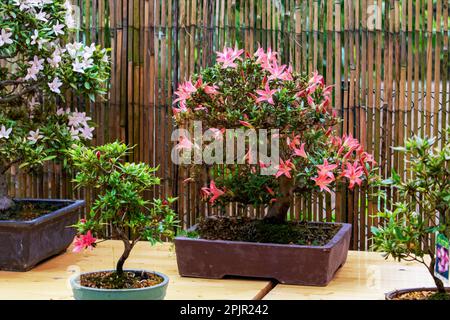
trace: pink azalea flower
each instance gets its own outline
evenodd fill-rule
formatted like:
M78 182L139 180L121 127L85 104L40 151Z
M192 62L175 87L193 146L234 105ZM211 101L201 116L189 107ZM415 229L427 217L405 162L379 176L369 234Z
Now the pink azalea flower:
M313 74L312 78L309 80L309 84L317 84L324 85L324 79L322 75L320 75L316 70Z
M221 196L225 193L224 191L217 188L215 183L214 180L211 180L209 189L208 187L203 187L201 190L201 192L204 198L206 198L210 196L212 196L209 201L212 204Z
M338 167L337 164L329 164L327 159L325 159L323 164L321 165L317 165L315 166L319 169L318 174L320 176L327 176L334 179L334 175L332 171Z
M188 138L184 136L180 136L179 139L179 143L174 147L177 149L182 149L191 150L193 146L193 144Z
M292 67L290 64L287 69L280 75L279 79L283 80L284 81L293 81L292 72Z
M352 152L356 150L360 147L359 141L358 140L353 138L351 134L347 136L347 135L344 134L344 135L341 142L341 146L339 150L338 151L338 155L339 155L346 150L348 150L346 154L345 153L344 158L348 159Z
M177 104L175 103L180 102L181 107L185 108L185 104L186 100L190 99L192 94L196 92L197 88L193 85L191 81L187 81L181 84L180 84L177 91L175 91L175 95L178 97L173 101L173 104ZM182 109L184 108L179 108Z
M209 95L216 95L220 92L218 90L217 92L218 86L214 85L211 85L213 86L206 85L204 88L205 93Z
M269 81L278 79L283 80L284 70L286 69L286 65L284 65L278 66L277 62L275 60L272 65L272 66L269 67L268 70L270 73L270 75L268 79Z
M295 168L294 164L292 163L290 159L284 161L281 159L280 158L280 163L278 166L278 170L275 176L277 178L283 175L284 175L288 178L290 178L292 177L290 171Z
M172 107L173 114L176 115L179 113L183 113L188 111L188 110L185 103L184 102L180 102L179 107L180 108L174 107Z
M268 49L266 54L266 51L265 53L263 48L259 47L257 51L253 54L257 57L256 63L260 64L262 68L268 70L273 62L276 62L277 58L277 52L271 50L273 49L269 48Z
M256 100L257 104L258 103L265 101L266 101L271 104L274 105L273 96L274 93L278 91L275 89L270 89L268 82L266 82L264 90L256 90L256 92L259 96Z
M305 143L301 143L300 148L295 147L293 148L294 154L294 155L299 156L305 158L307 158L307 155L304 148L305 147Z
M320 190L321 191L325 190L326 191L330 193L331 193L331 191L328 187L328 185L334 181L336 179L333 177L331 177L328 175L319 174L318 177L314 178L312 178L316 183L317 186L319 186Z
M346 164L346 168L343 172L343 176L349 179L350 184L349 185L349 189L351 190L354 188L355 184L361 185L362 181L361 177L363 174L363 169L359 164L359 163L355 161L353 165L349 163Z
M230 67L235 68L237 65L233 62L237 59L241 59L240 56L244 51L243 49L238 50L236 46L234 49L225 47L223 51L224 52L215 52L217 53L217 57L216 61L222 64L221 68L226 68Z
M74 243L74 247L73 252L79 252L84 249L88 249L92 250L95 243L97 239L92 236L91 230L90 230L85 234L87 235L81 235L76 237Z

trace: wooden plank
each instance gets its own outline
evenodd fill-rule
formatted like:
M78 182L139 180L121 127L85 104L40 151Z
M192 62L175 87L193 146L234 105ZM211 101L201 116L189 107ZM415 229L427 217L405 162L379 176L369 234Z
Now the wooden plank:
M264 297L264 300L337 300L351 300L360 299L369 300L384 299L384 294L392 290L406 288L428 286L434 286L434 283L426 268L421 264L414 262L397 262L392 259L386 260L382 257L380 253L349 251L347 262L342 268L338 270L334 279L325 287L313 287L307 286L285 285L279 284Z
M113 268L123 249L121 241L107 241L98 244L96 249L82 253L72 253L70 249L68 252L43 263L32 270L24 273L14 272L0 272L0 300L20 299L41 300L63 300L72 299L72 292L68 280L74 272L86 272ZM166 299L192 299L196 300L205 299L221 299L246 300L260 298L271 288L271 282L267 280L255 280L233 279L216 280L180 277L178 272L175 253L172 247L174 245L167 243L152 247L148 242L140 242L136 246L126 263L125 267L137 269L156 270L169 276L170 282L167 291Z

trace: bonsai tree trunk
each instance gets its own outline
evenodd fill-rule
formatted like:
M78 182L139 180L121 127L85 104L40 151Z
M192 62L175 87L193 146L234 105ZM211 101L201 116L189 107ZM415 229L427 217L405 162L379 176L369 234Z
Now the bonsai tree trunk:
M118 261L116 267L116 271L119 276L121 276L123 273L123 267L126 260L128 258L131 251L133 247L133 245L129 240L125 239L123 239L124 247L124 251L122 255Z
M6 210L10 208L14 205L14 203L10 197L8 195L8 183L7 178L5 173L4 175L2 168L0 168L0 211L2 211Z
M293 179L289 179L283 175L280 179L280 191L281 196L275 199L277 200L269 206L267 216L266 214L265 219L274 219L281 222L287 220L287 214L289 210L292 196L293 194L292 189L293 191Z

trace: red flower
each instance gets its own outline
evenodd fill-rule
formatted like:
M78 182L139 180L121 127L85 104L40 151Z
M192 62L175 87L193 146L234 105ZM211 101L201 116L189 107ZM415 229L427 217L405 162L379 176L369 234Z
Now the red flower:
M295 168L294 164L292 163L290 159L284 161L281 159L280 158L280 163L278 166L278 170L275 176L277 178L283 175L284 175L288 178L290 178L292 177L290 173L291 170Z
M315 178L311 178L316 182L317 187L318 185L321 191L325 190L330 193L331 193L330 189L328 187L329 184L335 180L334 176L332 177L331 177L328 175L320 174L319 172L319 176Z
M222 64L221 68L226 68L230 67L235 68L237 65L233 62L237 59L241 59L240 56L244 51L243 49L238 50L236 46L234 49L225 47L223 51L224 52L215 52L217 53L217 57L216 61Z
M214 180L211 180L210 185L210 187L204 187L201 189L202 197L205 198L212 196L209 201L209 202L213 204L217 199L225 193L224 191L217 188L215 183Z
M323 164L321 165L316 165L316 166L319 170L318 175L321 176L326 176L330 177L334 179L334 175L332 171L338 167L337 164L329 164L327 159L325 159Z
M265 101L266 101L271 104L274 105L273 96L274 93L278 91L275 89L270 89L268 82L266 82L265 85L265 89L263 90L256 90L256 92L259 96L256 100L257 104L258 103Z
M74 247L73 252L79 252L83 249L88 249L88 248L92 250L95 243L97 239L93 237L90 230L85 234L87 235L81 235L76 237L74 243Z
M343 173L343 176L349 179L349 189L351 190L353 189L355 184L361 185L362 181L363 180L359 178L363 175L363 169L359 164L358 162L354 162L353 166L349 163L346 164L346 168Z
M305 158L307 158L307 155L304 149L305 145L305 143L301 143L300 148L298 148L294 147L293 150L295 155L298 156Z

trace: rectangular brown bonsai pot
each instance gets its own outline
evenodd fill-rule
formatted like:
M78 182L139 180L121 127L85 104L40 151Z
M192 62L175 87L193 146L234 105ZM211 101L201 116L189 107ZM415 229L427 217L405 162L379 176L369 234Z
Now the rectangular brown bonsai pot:
M40 262L50 257L65 251L72 242L76 233L75 229L69 227L77 222L79 215L79 209L83 207L85 202L80 200L76 201L67 200L37 199L15 199L16 202L40 203L59 204L64 205L60 209L32 220L28 221L22 221L4 220L0 221L0 270L11 271L27 271L31 269Z
M346 261L351 235L351 224L340 223L341 227L337 234L325 246L317 246L282 244L259 243L232 241L198 239L183 237L175 237L175 243L178 269L181 276L208 278L222 278L226 276L240 276L262 278L271 278L285 284L320 286L326 286L332 279L337 271Z

